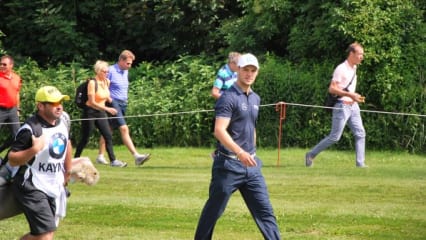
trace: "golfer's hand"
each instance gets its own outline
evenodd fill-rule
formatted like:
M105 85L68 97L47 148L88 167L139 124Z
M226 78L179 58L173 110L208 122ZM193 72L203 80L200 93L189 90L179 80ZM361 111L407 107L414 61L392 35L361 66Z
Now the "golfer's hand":
M244 165L249 167L256 166L257 166L256 159L255 161L254 156L251 155L247 152L243 151L242 153L238 154L238 158Z

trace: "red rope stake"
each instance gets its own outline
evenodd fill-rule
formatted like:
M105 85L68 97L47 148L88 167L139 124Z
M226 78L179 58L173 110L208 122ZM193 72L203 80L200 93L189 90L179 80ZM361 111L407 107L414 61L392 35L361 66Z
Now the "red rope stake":
M281 166L280 165L280 150L281 146L282 128L282 122L285 120L286 116L286 103L284 102L279 102L275 105L275 109L278 113L279 110L279 129L278 146L278 152L277 167Z

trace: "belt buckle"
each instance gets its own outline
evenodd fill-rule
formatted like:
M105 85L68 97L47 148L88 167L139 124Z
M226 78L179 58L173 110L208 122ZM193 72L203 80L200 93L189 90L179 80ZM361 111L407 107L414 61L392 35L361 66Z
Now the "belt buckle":
M238 156L235 154L226 154L222 152L218 151L219 154L230 158L235 160L239 160ZM255 157L256 156L256 152L253 153L249 155L253 156L251 157Z
M220 151L218 151L219 154L223 156L228 157L235 160L239 160L238 159L237 155L233 154L226 154Z

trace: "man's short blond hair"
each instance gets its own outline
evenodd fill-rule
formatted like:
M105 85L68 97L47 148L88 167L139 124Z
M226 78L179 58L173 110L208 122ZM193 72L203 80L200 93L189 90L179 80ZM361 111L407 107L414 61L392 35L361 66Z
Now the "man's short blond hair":
M135 55L129 50L123 50L119 56L119 60L127 60L129 58L133 60L135 60Z
M238 52L230 52L228 56L228 61L229 63L233 62L237 64L238 63L238 59L241 54Z

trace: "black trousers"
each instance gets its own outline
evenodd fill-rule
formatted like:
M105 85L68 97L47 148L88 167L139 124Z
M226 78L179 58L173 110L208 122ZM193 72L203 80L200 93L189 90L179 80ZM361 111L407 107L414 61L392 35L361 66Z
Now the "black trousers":
M95 127L96 126L105 140L106 148L110 162L114 161L116 158L113 150L112 135L108 120L107 115L105 111L100 111L92 108L86 107L83 111L83 115L81 125L81 136L74 156L75 158L80 157L82 152L84 148L87 144L90 138L92 132Z

